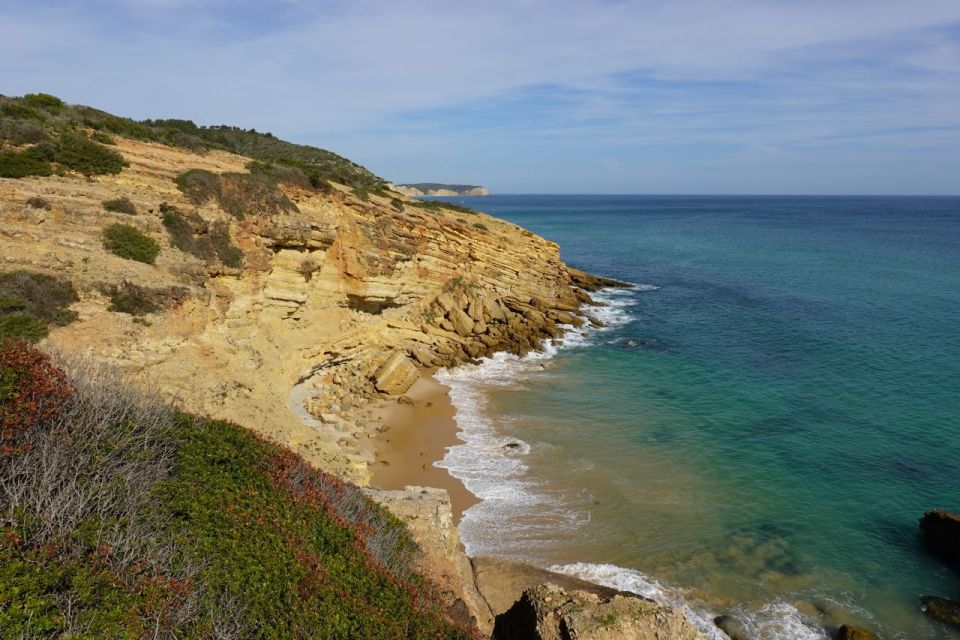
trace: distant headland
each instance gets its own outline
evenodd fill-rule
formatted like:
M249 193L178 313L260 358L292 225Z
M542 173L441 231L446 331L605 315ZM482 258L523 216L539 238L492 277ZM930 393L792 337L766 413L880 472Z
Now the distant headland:
M404 184L394 185L393 189L410 197L429 196L486 196L490 195L488 191L485 187L477 185L467 185L432 183L414 183L412 184Z

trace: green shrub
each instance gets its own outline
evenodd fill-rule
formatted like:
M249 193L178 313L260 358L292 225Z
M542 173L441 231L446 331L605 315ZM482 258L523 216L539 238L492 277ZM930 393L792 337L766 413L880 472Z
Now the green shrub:
M104 292L110 300L109 310L136 316L140 316L161 311L184 299L189 292L183 287L172 287L161 289L145 287L129 282L123 282L119 286L115 285L105 288Z
M26 202L27 206L38 209L51 210L53 205L46 199L42 197L38 196L31 196Z
M160 251L160 246L152 239L133 226L122 224L113 224L103 230L103 241L105 249L122 258L153 264Z
M0 315L0 338L18 338L33 342L37 342L47 336L49 332L47 324L38 318L31 314L25 313L6 313Z
M27 94L23 96L22 103L27 106L32 108L53 111L63 108L65 104L62 100L53 95L42 93L36 94Z
M488 228L485 224L478 222L471 225L475 228L482 231L486 231L489 229Z
M214 252L225 266L233 268L238 268L242 266L244 257L242 250L232 244L230 239L228 226L222 222L216 222L212 227L209 233L209 242Z
M363 201L369 201L370 197L369 191L364 188L356 187L352 189L352 193L358 198Z
M76 171L87 176L107 174L118 174L128 164L120 154L82 136L73 133L63 134L55 148L55 154L53 160L63 167Z
M76 291L70 281L63 281L48 275L20 270L0 274L0 318L9 313L25 314L35 318L45 326L49 324L64 326L76 320L77 316L76 312L70 311L68 307L79 299ZM26 326L21 319L13 323L21 327Z
M397 198L391 198L391 205L399 211L404 211L404 202Z
M191 169L182 173L175 178L175 182L179 190L192 202L198 206L212 199L219 201L222 193L222 188L220 176L210 171L201 169Z
M106 145L115 146L116 142L112 137L105 133L99 131L95 131L90 136L93 141Z
M221 176L222 189L220 205L224 210L242 221L247 214L260 215L268 215L285 212L297 212L298 208L277 186L271 179L261 175L234 173L226 173Z
M0 118L0 140L14 146L39 143L48 140L48 136L44 131L41 125L35 122L27 120L20 120L12 118Z
M102 203L104 210L131 215L136 215L136 208L133 202L128 197L124 196L119 198L108 200Z
M0 177L7 178L21 178L29 176L50 176L53 172L50 162L39 157L37 153L29 149L21 152L0 152Z
M242 265L244 255L242 251L231 244L228 226L222 222L216 222L209 228L195 213L189 218L174 207L164 203L160 207L164 226L171 236L171 243L180 250L206 260L216 257L226 266L236 268Z

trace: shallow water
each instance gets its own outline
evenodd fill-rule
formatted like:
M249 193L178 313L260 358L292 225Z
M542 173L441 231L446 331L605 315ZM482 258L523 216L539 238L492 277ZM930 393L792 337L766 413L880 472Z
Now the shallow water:
M922 593L960 597L960 578L923 552L916 519L935 505L960 510L960 225L960 198L866 198L499 196L454 199L515 222L559 243L564 260L588 271L648 286L600 294L609 305L595 310L609 325L601 331L569 333L564 345L521 361L501 355L481 366L445 373L467 444L451 449L442 464L485 501L468 511L460 527L468 551L513 556L686 604L705 622L714 614L736 612L762 638L823 638L822 625L863 622L887 638L959 638L925 620L916 601Z

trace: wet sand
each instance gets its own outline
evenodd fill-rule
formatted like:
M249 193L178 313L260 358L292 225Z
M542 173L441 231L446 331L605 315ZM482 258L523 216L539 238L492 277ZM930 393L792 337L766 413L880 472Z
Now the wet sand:
M444 457L446 448L461 442L457 437L458 429L454 419L455 409L450 400L448 389L427 373L422 376L405 395L413 404L402 403L385 408L381 417L384 428L371 444L376 458L370 485L390 489L399 489L409 485L428 486L446 489L450 495L455 523L459 523L463 511L480 501L445 470L432 465Z

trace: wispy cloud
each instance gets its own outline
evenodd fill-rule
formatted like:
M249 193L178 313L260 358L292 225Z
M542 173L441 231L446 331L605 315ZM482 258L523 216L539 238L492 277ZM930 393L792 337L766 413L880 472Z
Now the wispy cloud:
M138 117L187 116L204 123L233 122L336 148L392 178L483 181L508 190L696 190L693 177L708 190L761 191L756 166L794 184L797 192L834 187L844 161L869 162L872 152L880 179L871 187L861 172L851 172L850 191L885 189L951 191L948 174L959 175L960 107L960 5L955 1L705 1L522 0L478 3L288 0L268 3L233 0L99 0L85 2L0 2L0 74L5 94L42 90ZM899 154L912 168L928 159L929 173L892 183L885 178L897 168L884 159ZM702 182L710 170L727 182Z

